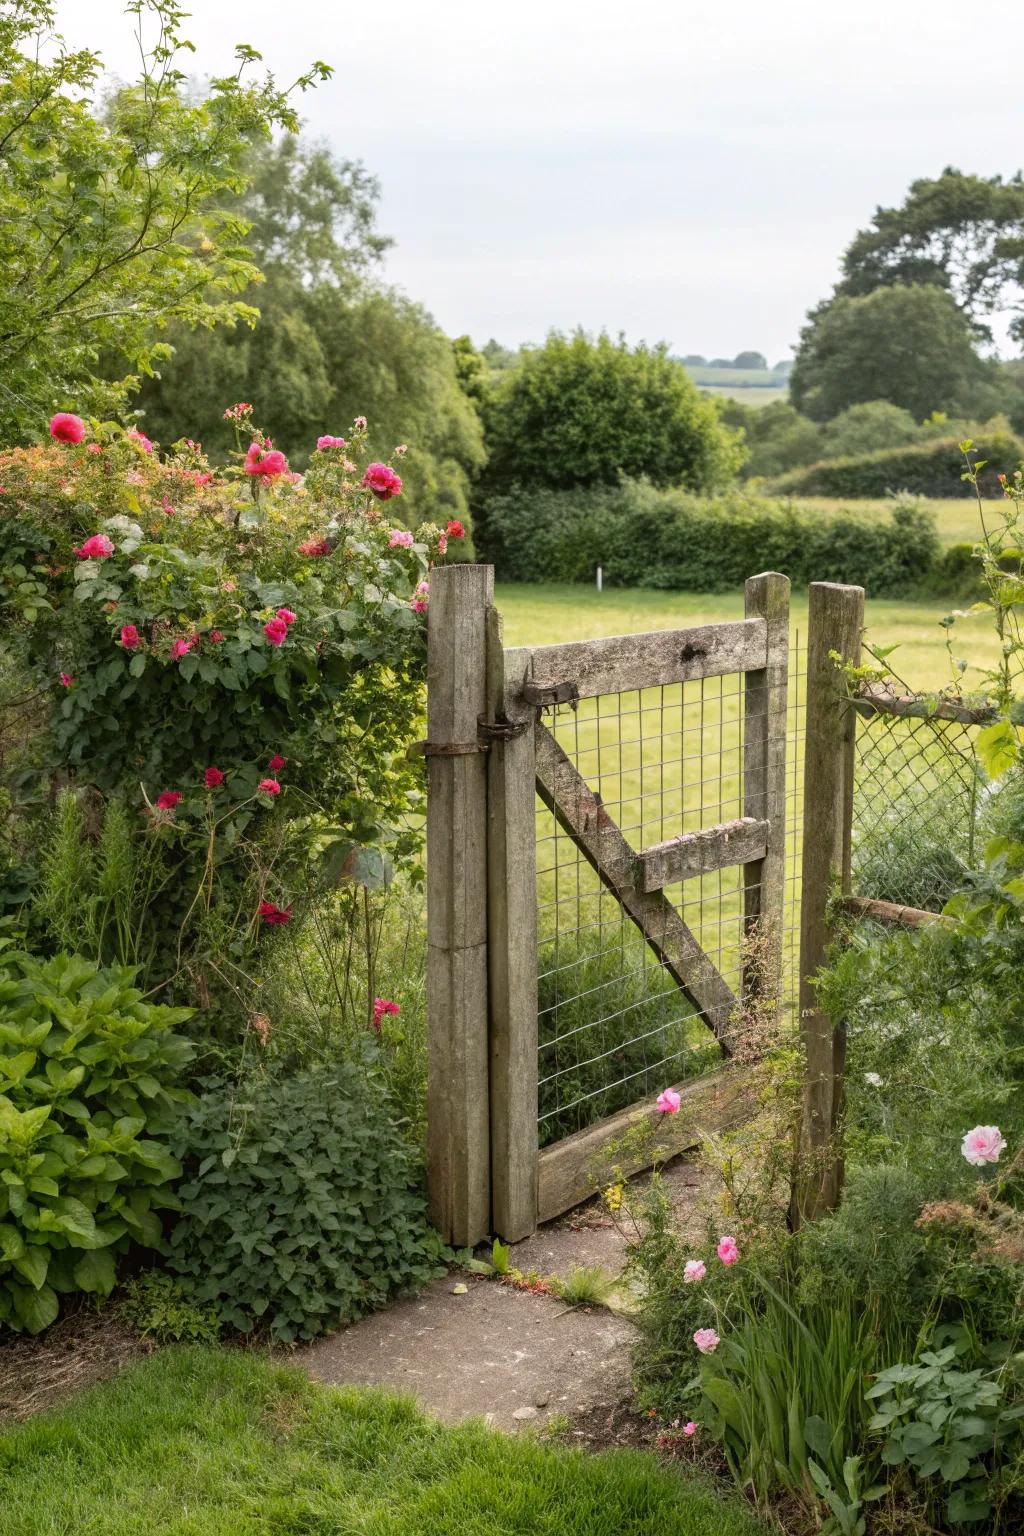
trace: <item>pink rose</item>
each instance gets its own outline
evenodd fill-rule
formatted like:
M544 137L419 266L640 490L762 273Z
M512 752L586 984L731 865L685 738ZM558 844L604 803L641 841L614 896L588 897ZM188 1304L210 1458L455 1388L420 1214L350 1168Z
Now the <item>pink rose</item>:
M374 999L373 1012L373 1026L378 1035L381 1031L382 1020L385 1015L391 1015L396 1016L400 1014L400 1006L393 1001L378 997Z
M281 787L279 782L275 778L267 777L261 780L257 786L259 791L270 796L278 796L281 792Z
M973 1166L980 1167L984 1165L997 1163L1001 1154L1007 1144L998 1127L978 1125L964 1135L961 1146L963 1157Z
M209 631L208 640L213 644L219 644L223 642L225 637L222 631L216 629Z
M275 753L270 759L267 766L271 772L277 772L283 769L286 765L287 760L284 756Z
M293 611L286 607L281 607L276 610L276 617L284 622L288 628L296 621L297 616Z
M269 925L283 925L290 921L292 913L291 907L282 909L275 904L264 900L259 903L259 914L265 923Z
M282 645L288 633L288 624L282 619L275 617L264 624L263 631L269 643L273 646L278 647Z
M182 793L175 791L164 791L157 797L157 805L160 810L173 810L182 799Z
M225 779L225 775L218 767L212 766L206 769L204 775L204 784L207 789L213 789L222 785Z
M720 1260L724 1265L729 1266L738 1262L739 1256L736 1240L732 1235L722 1236L717 1246L717 1254Z
M318 451L324 451L333 448L341 449L346 447L346 439L337 436L323 435L318 438L316 446Z
M659 1095L656 1101L656 1110L663 1115L673 1115L679 1112L681 1101L680 1093L669 1087Z
M172 659L179 660L188 654L193 646L196 642L196 636L178 637L173 641L171 648L171 655Z
M298 544L298 553L310 558L321 558L331 554L331 546L326 540L310 539Z
M446 530L449 539L463 539L465 536L465 530L464 526L460 520L455 519L448 522Z
M375 462L368 465L361 483L367 489L378 499L384 501L389 500L402 492L402 481L395 471L385 464Z
M720 1337L713 1328L697 1329L693 1335L693 1341L700 1352L704 1354L714 1353L720 1342Z
M413 536L411 532L399 529L391 529L389 539L389 548L410 548L413 543Z
M278 450L266 450L254 441L247 452L244 468L247 475L269 479L288 473L288 464L285 455Z
M120 631L120 644L124 649L132 651L137 650L141 642L137 627L132 624L125 624Z
M74 682L73 676L62 670L59 674L59 681L61 686L66 689L71 687Z
M688 1438L692 1437L696 1432L698 1426L695 1421L688 1421L683 1427L683 1434Z
M127 439L139 447L145 452L151 454L153 451L153 443L146 435L136 428L130 428L126 435Z
M82 442L86 434L86 427L84 421L76 415L64 412L59 412L52 417L49 424L50 435L56 440L72 444L78 444Z
M110 557L114 552L114 546L112 542L106 535L98 534L89 537L79 546L72 551L80 559L100 559Z
M693 1259L686 1262L683 1272L684 1283L693 1283L702 1280L706 1274L706 1267L703 1261L698 1259Z
M357 416L354 420L353 424L356 431L365 431L367 426L367 419L363 416Z

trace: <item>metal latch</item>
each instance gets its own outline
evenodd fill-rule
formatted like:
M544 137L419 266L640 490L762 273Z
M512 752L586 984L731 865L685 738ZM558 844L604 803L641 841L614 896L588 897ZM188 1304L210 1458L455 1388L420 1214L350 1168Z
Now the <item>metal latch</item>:
M570 703L575 708L579 698L577 685L572 680L546 685L537 685L529 681L524 681L521 691L522 697L526 703L536 707L545 708L560 704Z

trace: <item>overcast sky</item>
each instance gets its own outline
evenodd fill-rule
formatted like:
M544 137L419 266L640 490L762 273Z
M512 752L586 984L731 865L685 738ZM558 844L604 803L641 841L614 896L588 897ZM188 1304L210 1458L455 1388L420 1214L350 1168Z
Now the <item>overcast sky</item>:
M361 0L194 0L186 34L197 44L196 67L209 74L228 69L235 40L255 45L283 82L317 57L335 65L334 79L303 98L302 115L339 155L362 160L381 181L380 228L397 240L385 274L427 305L447 332L512 343L542 339L550 327L623 330L631 340L668 340L674 351L728 356L752 346L775 360L789 354L806 309L831 289L843 245L880 203L898 202L912 178L937 174L946 163L985 174L1014 172L1024 160L1015 65L1024 43L1024 8L1012 0L777 0L701 0ZM99 48L114 73L131 74L135 48L122 0L56 0L67 41Z

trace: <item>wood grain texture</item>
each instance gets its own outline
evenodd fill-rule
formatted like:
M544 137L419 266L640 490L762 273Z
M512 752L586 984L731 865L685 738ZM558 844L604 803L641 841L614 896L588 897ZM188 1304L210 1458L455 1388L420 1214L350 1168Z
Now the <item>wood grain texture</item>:
M840 909L857 918L864 918L911 927L933 924L951 925L956 919L940 913L899 904L880 899L850 896L845 896L838 904Z
M547 1221L587 1199L608 1181L609 1171L605 1164L611 1149L639 1121L657 1117L657 1145L662 1156L670 1156L697 1146L706 1133L716 1134L735 1127L749 1117L753 1103L758 1068L728 1066L676 1085L682 1103L678 1114L658 1117L653 1097L583 1129L539 1153L538 1219ZM613 1161L629 1177L649 1164L644 1157L625 1158L617 1151Z
M816 582L809 589L808 658L804 784L800 972L801 1031L806 1063L800 1168L792 1213L793 1221L809 1220L836 1208L842 1184L843 1166L838 1136L842 1110L846 1031L821 1010L811 978L824 965L832 937L827 911L834 883L849 895L855 727L857 715L846 693L845 678L829 653L858 665L864 617L863 588Z
M534 709L517 709L517 699L507 696L500 615L493 607L488 614L487 721L528 722L530 729L510 739L492 738L488 767L488 815L487 820L492 1208L492 1230L507 1241L516 1241L534 1232L537 1223L538 1103L537 934Z
M427 861L428 950L427 979L428 1049L428 1183L431 1217L445 1239L456 1246L473 1245L488 1232L490 1223L490 1145L489 1112L486 823L487 756L428 756ZM443 744L476 740L478 718L486 708L486 620L493 593L493 569L475 564L436 568L432 576L428 628L428 741Z
M730 673L764 668L767 660L767 626L763 618L750 618L674 631L662 631L537 647L514 648L506 652L505 669L510 685L529 679L535 686L553 686L563 682L573 682L580 698L640 689Z
M764 853L753 854L743 873L745 932L758 931L756 962L745 965L742 986L743 997L777 998L781 987L786 867L786 779L790 582L786 576L770 572L749 578L745 586L745 613L765 621L767 632L766 667L746 674L744 689L744 733L743 810L746 817L766 820L769 828Z
M547 728L539 720L535 730L537 792L637 927L666 970L703 1015L705 1021L721 1041L738 1000L671 902L659 891L639 892L634 885L635 853L606 810L598 794L590 788Z
M657 891L677 882L754 860L763 860L768 848L770 825L766 820L739 818L698 832L682 834L636 853L634 881L640 892Z

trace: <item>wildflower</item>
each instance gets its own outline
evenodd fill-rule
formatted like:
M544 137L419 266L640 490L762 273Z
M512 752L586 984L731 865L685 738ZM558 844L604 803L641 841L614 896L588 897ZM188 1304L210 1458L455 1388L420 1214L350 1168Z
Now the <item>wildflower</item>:
M193 635L188 637L178 637L172 642L171 651L171 655L172 659L179 660L188 654L193 646L196 642L197 637Z
M279 450L267 450L254 440L247 453L244 466L246 475L270 479L288 473L288 464L285 455Z
M438 535L437 543L439 556L443 556L446 552L448 542L446 533L442 531Z
M161 508L166 516L176 516L176 509L170 502L168 497L164 494L161 504Z
M356 431L365 431L367 427L367 419L363 416L357 416L354 420L353 424Z
M695 1421L688 1421L683 1427L683 1434L688 1438L692 1437L696 1432L698 1426Z
M281 787L279 782L275 779L271 777L266 777L259 781L257 788L261 792L270 796L278 796L281 792Z
M106 535L98 534L90 537L72 551L80 559L100 559L110 557L114 552L114 546L112 542Z
M867 1084L873 1087L880 1088L884 1086L884 1081L878 1073L874 1072L865 1072L864 1079Z
M413 535L409 531L395 528L390 531L389 540L389 548L408 548L412 546L413 542Z
M382 1020L385 1015L397 1016L401 1012L398 1004L390 1000L376 997L373 1004L373 1026L378 1035L381 1031Z
M249 1020L249 1025L263 1047L266 1047L269 1041L271 1026L271 1022L268 1016L262 1013L254 1013Z
M465 536L465 529L463 524L460 520L454 519L449 521L446 528L446 532L449 539L463 539Z
M223 413L223 419L234 421L238 421L251 414L252 410L252 405L244 402L240 402L225 409Z
M264 624L263 631L269 643L275 647L281 647L288 633L288 624L282 619L275 617Z
M721 1341L719 1336L713 1328L697 1329L693 1335L693 1340L700 1353L709 1354L714 1352Z
M259 902L259 914L265 923L272 926L285 924L290 921L292 913L291 907L282 909L275 904L266 900Z
M59 672L59 681L61 686L67 689L71 687L75 681L74 677L65 671Z
M151 440L138 429L133 427L126 434L127 439L142 449L145 453L149 454L153 453L153 444Z
M157 807L162 810L173 810L181 800L182 796L181 792L173 791L164 791L157 798Z
M224 634L218 628L210 631L207 638L213 644L221 644L224 640Z
M607 1209L614 1214L620 1210L623 1202L624 1189L622 1183L616 1183L609 1186L603 1193L603 1199Z
M389 500L402 492L402 481L395 471L385 464L376 462L368 465L361 483L364 488L369 489L376 498L383 501Z
M332 448L343 449L346 445L346 441L343 437L327 435L318 437L316 446L318 451L324 451Z
M289 628L296 620L297 616L293 611L286 607L281 607L276 610L276 617L282 621Z
M285 767L287 760L284 756L275 753L270 759L267 765L269 770L276 773Z
M408 449L406 444L400 444L395 447L394 452L396 456L403 456L407 453Z
M127 650L134 651L138 649L141 639L137 627L133 624L126 624L121 627L119 640L122 647Z
M996 1163L1007 1144L998 1127L978 1125L963 1136L961 1147L964 1158L973 1166L980 1167L989 1163Z
M706 1274L706 1267L703 1261L699 1259L691 1259L686 1262L683 1272L684 1283L693 1283L703 1279Z
M325 540L310 539L298 544L298 553L310 558L320 558L331 554L331 545Z
M722 1237L717 1246L717 1254L720 1260L724 1265L729 1266L738 1262L739 1256L735 1237L728 1235Z
M204 777L204 784L207 789L213 789L218 787L224 783L225 777L225 773L215 766L210 766L205 770Z
M663 1115L673 1115L679 1112L681 1101L680 1093L669 1087L659 1095L656 1101L656 1110Z
M418 585L411 603L414 612L421 613L427 610L428 604L429 585L428 581L422 580Z
M59 412L52 417L49 424L50 435L56 440L72 444L78 444L82 442L86 434L86 427L84 421L73 413Z

